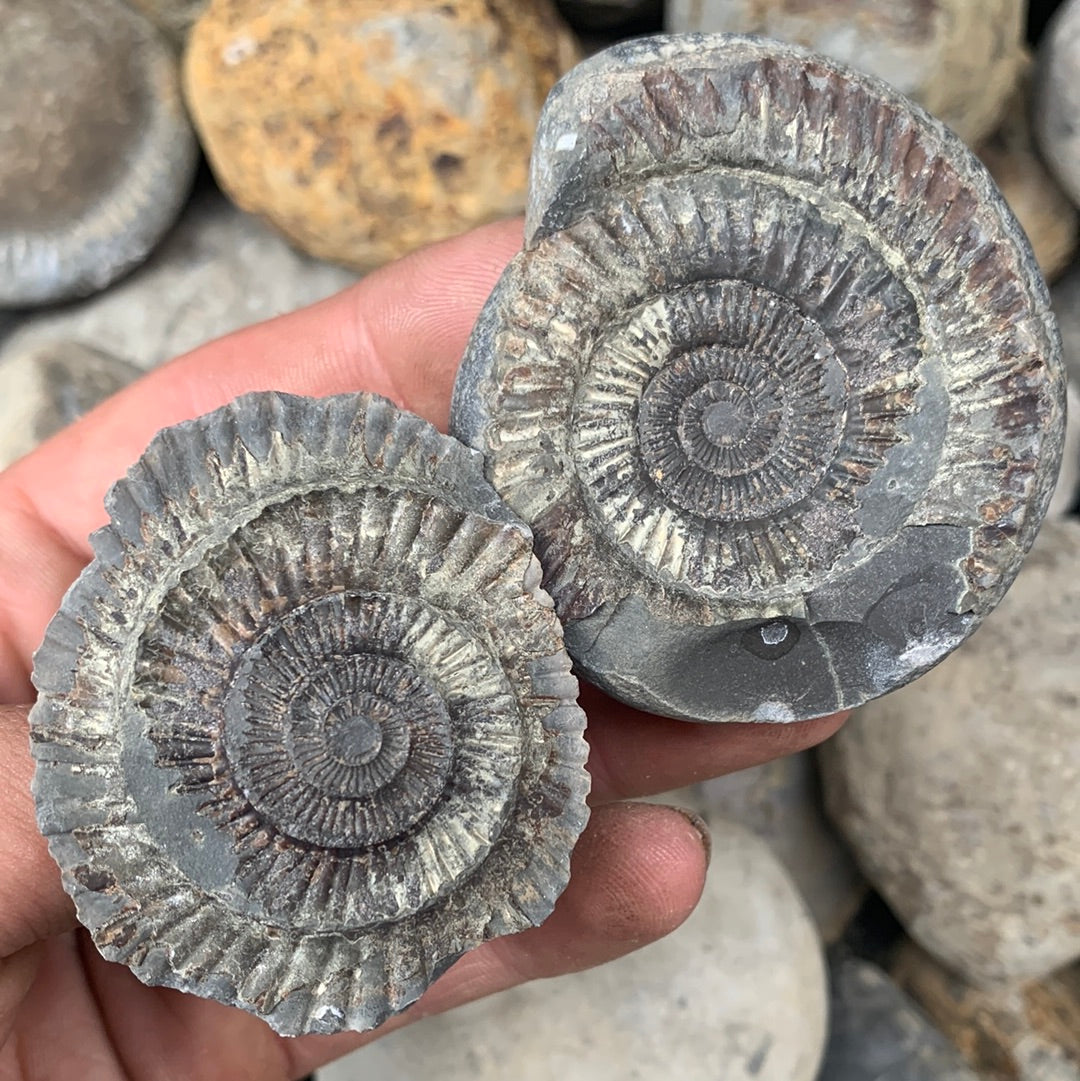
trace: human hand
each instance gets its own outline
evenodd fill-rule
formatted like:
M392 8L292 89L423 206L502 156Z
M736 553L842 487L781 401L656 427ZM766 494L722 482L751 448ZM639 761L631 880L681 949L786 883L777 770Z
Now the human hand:
M380 393L445 428L454 373L475 317L507 261L521 246L521 223L494 225L415 254L309 309L243 330L186 355L140 380L0 475L0 965L0 1081L36 1079L274 1081L297 1077L402 1024L534 978L580 970L615 958L672 931L690 914L701 892L708 855L702 834L686 816L668 807L622 802L753 765L813 745L840 727L841 716L789 725L696 725L661 719L618 705L587 686L580 701L588 714L593 817L574 853L571 882L548 921L531 931L490 942L461 959L415 1006L374 1033L282 1039L251 1014L174 991L143 986L127 968L103 961L80 929L34 819L27 723L31 656L67 588L91 557L87 534L104 523L103 495L161 428L207 412L243 393L263 388L316 396L366 389Z

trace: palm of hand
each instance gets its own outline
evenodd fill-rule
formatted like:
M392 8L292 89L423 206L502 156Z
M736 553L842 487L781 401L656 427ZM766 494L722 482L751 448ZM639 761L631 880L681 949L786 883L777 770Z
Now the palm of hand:
M453 374L476 313L520 239L520 222L482 229L374 273L358 286L305 311L257 326L201 348L146 377L0 476L0 846L0 1081L160 1081L184 1078L275 1081L298 1077L378 1035L277 1038L263 1022L236 1009L139 983L126 968L103 961L74 922L74 913L33 819L26 719L31 655L66 589L91 557L86 536L103 522L102 495L161 427L203 413L246 391L269 388L316 396L360 389L377 391L444 427ZM669 932L687 917L699 897L708 858L701 833L686 816L668 807L618 802L678 787L810 746L834 732L842 717L784 726L698 726L646 716L584 687L582 702L589 717L594 817L574 854L571 883L552 917L540 928L487 944L458 962L416 1005L379 1032L533 978L578 970L612 959Z

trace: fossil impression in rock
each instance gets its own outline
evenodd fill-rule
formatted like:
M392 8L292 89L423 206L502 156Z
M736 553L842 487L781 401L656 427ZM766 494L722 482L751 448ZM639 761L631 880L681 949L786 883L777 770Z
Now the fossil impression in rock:
M457 957L486 938L523 929L545 919L567 881L570 850L586 821L584 715L527 530L498 502L472 452L381 398L353 394L318 401L265 392L164 431L106 499L112 523L92 537L96 559L67 595L34 660L40 698L31 715L38 820L84 922L104 957L128 964L142 980L200 994L257 1013L282 1034L370 1028L408 1005Z
M49 0L45 3L0 0L0 227L0 306L21 307L68 299L98 291L142 261L176 217L191 186L199 151L181 99L177 59L151 24L120 0Z
M480 316L455 385L451 430L485 454L488 479L534 531L545 576L580 673L634 706L683 719L790 721L851 707L911 680L959 644L1004 594L1044 514L1059 463L1064 415L1060 344L1029 245L983 167L952 133L884 84L794 48L750 38L691 35L640 39L592 57L559 83L544 108L534 154L524 251L511 262Z

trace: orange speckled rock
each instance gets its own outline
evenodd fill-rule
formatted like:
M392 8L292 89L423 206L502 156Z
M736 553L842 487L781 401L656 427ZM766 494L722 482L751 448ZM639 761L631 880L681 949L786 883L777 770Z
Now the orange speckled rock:
M309 253L364 269L491 219L522 210L532 138L542 101L558 76L578 59L576 42L547 0L396 0L391 5L381 0L214 0L193 29L185 60L185 89L190 109L219 182L242 208L263 215Z

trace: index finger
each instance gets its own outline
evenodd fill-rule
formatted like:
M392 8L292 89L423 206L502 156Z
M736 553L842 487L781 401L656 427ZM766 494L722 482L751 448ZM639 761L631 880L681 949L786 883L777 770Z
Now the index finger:
M102 500L107 489L136 460L159 429L206 413L250 390L269 389L318 396L362 389L380 393L445 429L453 377L476 316L506 263L521 246L521 222L515 220L492 225L424 250L375 272L349 289L305 310L254 326L204 346L143 377L0 475L0 701L30 701L28 663L63 595L91 556L87 536L106 521Z

